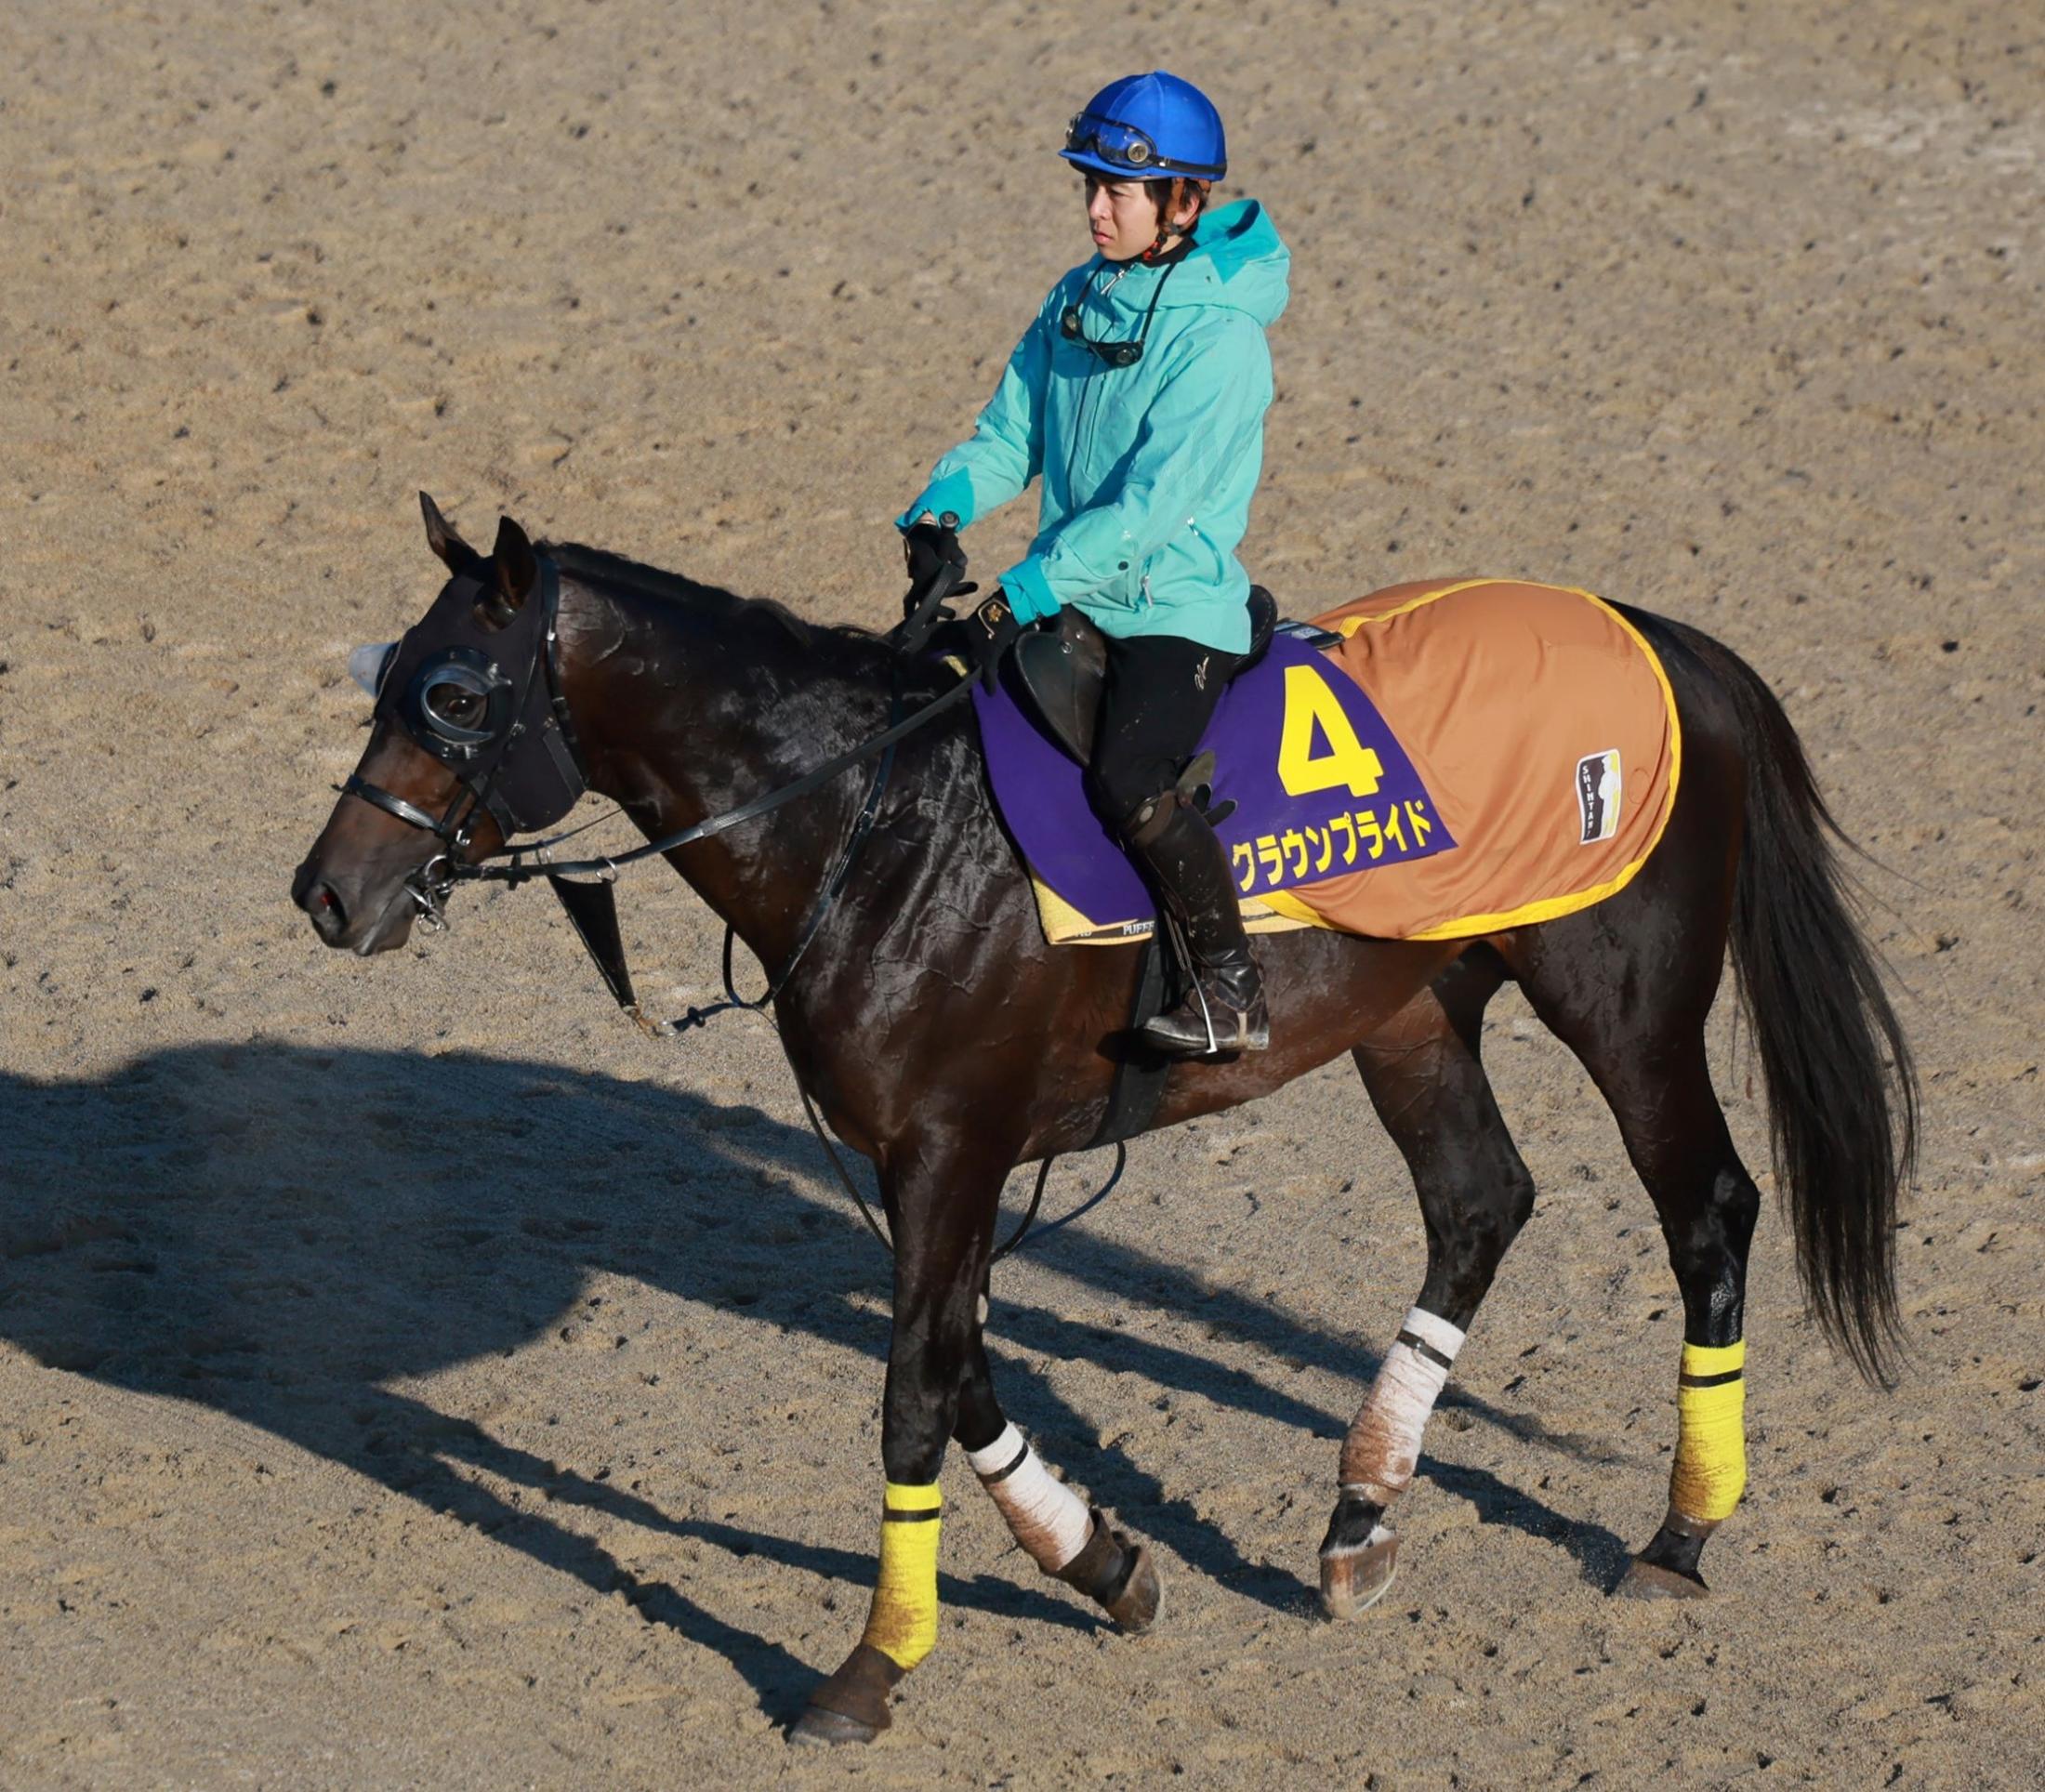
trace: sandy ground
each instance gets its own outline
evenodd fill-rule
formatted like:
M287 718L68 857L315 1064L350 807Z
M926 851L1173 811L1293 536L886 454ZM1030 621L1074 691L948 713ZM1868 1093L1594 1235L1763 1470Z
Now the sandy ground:
M2045 1775L2039 1050L2045 462L2045 37L2029 4L1139 6L573 5L12 5L0 19L0 1773L7 1786L1133 1784L2026 1785ZM1867 886L1927 1081L1925 1158L1899 1240L1915 1365L1893 1396L1866 1391L1801 1319L1783 1227L1763 1228L1751 1298L1750 1496L1711 1548L1712 1601L1642 1609L1606 1597L1663 1502L1681 1316L1652 1217L1584 1076L1513 996L1496 1005L1490 1061L1544 1199L1474 1332L1400 1521L1408 1548L1392 1599L1354 1627L1316 1623L1306 1598L1341 1428L1418 1280L1420 1233L1406 1178L1345 1070L1141 1146L1124 1192L998 1279L993 1321L1009 1407L1055 1461L1159 1548L1167 1621L1131 1642L1036 1575L954 1464L942 1639L882 1746L849 1759L787 1750L780 1728L857 1633L874 1545L886 1265L828 1180L767 1025L663 1048L619 1022L544 897L462 898L454 933L366 966L321 950L284 888L363 739L344 651L401 629L437 588L412 495L425 485L477 536L500 512L832 618L889 620L899 580L886 520L966 423L1040 291L1086 245L1050 144L1102 78L1160 58L1222 96L1245 190L1270 204L1297 257L1251 559L1295 615L1418 574L1495 571L1581 583L1720 633L1782 691L1843 820L1882 862ZM709 994L717 938L706 911L656 872L626 896L643 987L674 1005ZM1735 1131L1759 1166L1764 1116L1722 1006L1714 1038ZM1020 517L980 531L982 564L1002 565Z

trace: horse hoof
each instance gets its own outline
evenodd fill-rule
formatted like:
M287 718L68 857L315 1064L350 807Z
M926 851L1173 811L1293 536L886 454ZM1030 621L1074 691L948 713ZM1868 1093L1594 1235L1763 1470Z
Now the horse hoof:
M874 1741L879 1732L890 1727L889 1696L904 1677L904 1670L881 1652L862 1640L839 1668L814 1693L805 1711L790 1729L790 1742L813 1745L865 1744Z
M1684 1575L1635 1557L1616 1590L1617 1596L1636 1600L1695 1600L1707 1597L1709 1589L1701 1578Z
M1126 1634L1141 1634L1154 1622L1161 1601L1161 1581L1148 1548L1113 1527L1103 1511L1094 1509L1090 1535L1081 1552L1063 1567L1047 1572L1098 1603Z
M1380 1601L1391 1588L1396 1576L1397 1536L1392 1535L1356 1549L1321 1556L1321 1608L1330 1619L1347 1620L1356 1617Z
M1141 1635L1149 1629L1156 1619L1161 1605L1161 1581L1147 1544L1134 1545L1135 1561L1122 1591L1103 1607L1121 1630L1129 1635ZM1128 1547L1126 1539L1117 1535L1117 1541Z
M792 1744L815 1746L872 1743L879 1733L875 1726L841 1713L811 1706L807 1708L790 1730L789 1739Z

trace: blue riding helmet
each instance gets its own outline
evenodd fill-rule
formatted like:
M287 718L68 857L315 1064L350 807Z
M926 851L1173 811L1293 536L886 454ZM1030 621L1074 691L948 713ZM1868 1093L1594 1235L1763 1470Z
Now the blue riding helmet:
M1211 101L1191 84L1164 71L1120 78L1102 90L1070 124L1062 157L1076 165L1118 179L1185 177L1204 180L1219 179L1226 173L1226 146L1221 118Z

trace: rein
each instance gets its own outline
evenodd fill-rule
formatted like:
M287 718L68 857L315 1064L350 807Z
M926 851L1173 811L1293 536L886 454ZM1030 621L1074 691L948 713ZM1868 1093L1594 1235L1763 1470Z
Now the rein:
M496 747L485 769L473 780L455 770L460 787L441 819L355 774L340 789L442 840L447 847L404 881L404 887L430 929L445 929L444 905L457 882L497 882L512 888L539 876L548 879L613 996L629 1019L653 1036L675 1037L731 1010L764 1013L787 985L832 911L877 819L899 742L925 727L969 696L979 677L970 672L939 696L902 718L899 686L891 695L891 725L791 782L744 804L625 852L561 863L541 856L581 829L527 845L502 847L508 863L470 863L455 856L468 847L477 816L487 810L514 832L518 816L493 790L517 743L537 731L547 748L555 788L546 795L549 821L566 813L589 787L561 686L558 660L559 569L544 555L538 560L539 624L531 659L498 738L481 737L459 756L473 762L489 744ZM613 886L622 867L707 839L780 809L878 755L864 803L812 903L793 952L759 998L741 997L732 976L735 929L728 923L722 953L723 1000L665 1023L648 1021L634 995L618 928ZM934 629L943 598L963 575L964 566L947 561L911 595L907 616L896 638L898 651L922 644ZM840 1181L877 1240L892 1256L892 1239L849 1173L799 1079L804 1112ZM1019 1248L1036 1219L1056 1154L1042 1159L1026 1212L1006 1241L990 1254L989 1266ZM1102 1187L1075 1208L1039 1230L1039 1237L1058 1231L1095 1206L1118 1184L1127 1164L1126 1145L1116 1137L1115 1166ZM520 720L537 680L544 680L546 705L536 728Z
M894 1253L893 1244L832 1144L808 1094L798 1084L798 1088L808 1118L841 1183L856 1206L869 1231L891 1257ZM1008 1239L991 1250L988 1269L1018 1248L1031 1230L1040 1207L1049 1174L1058 1158L1055 1154L1042 1158L1026 1210ZM1120 1181L1127 1164L1127 1144L1116 1140L1115 1166L1103 1184L1077 1206L1036 1231L1039 1239L1058 1232L1098 1206ZM718 1007L751 1007L734 996L734 1000Z
M970 675L887 730L841 753L796 780L743 805L623 853L571 862L525 862L524 855L545 851L553 842L545 841L505 849L512 862L506 864L451 863L444 875L451 881L497 881L514 887L537 876L570 876L609 874L647 858L674 851L767 814L834 780L841 772L878 753L889 753L897 743L929 724L970 694L975 679Z
M810 910L797 944L779 973L759 998L743 998L736 990L733 975L734 928L727 924L722 952L722 977L727 999L703 1010L692 1006L681 1018L656 1030L670 1036L695 1027L704 1027L719 1014L734 1009L759 1013L765 1010L789 982L850 876L860 850L876 822L892 766L894 743L891 742L881 756L864 803L835 863ZM891 709L899 705L898 695L891 704ZM629 1010L637 1018L636 1005Z

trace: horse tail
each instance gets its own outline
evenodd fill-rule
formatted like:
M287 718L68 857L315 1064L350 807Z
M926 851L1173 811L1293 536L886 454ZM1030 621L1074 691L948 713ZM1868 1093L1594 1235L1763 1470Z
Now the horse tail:
M1741 998L1760 1052L1769 1098L1772 1153L1777 1190L1792 1219L1800 1276L1810 1308L1828 1337L1871 1381L1889 1386L1902 1337L1894 1282L1894 1229L1898 1191L1914 1167L1920 1097L1911 1051L1880 981L1879 958L1863 935L1833 845L1854 846L1827 807L1793 725L1765 681L1734 652L1713 641L1709 654L1737 717L1748 767L1745 840L1737 866L1730 944Z

